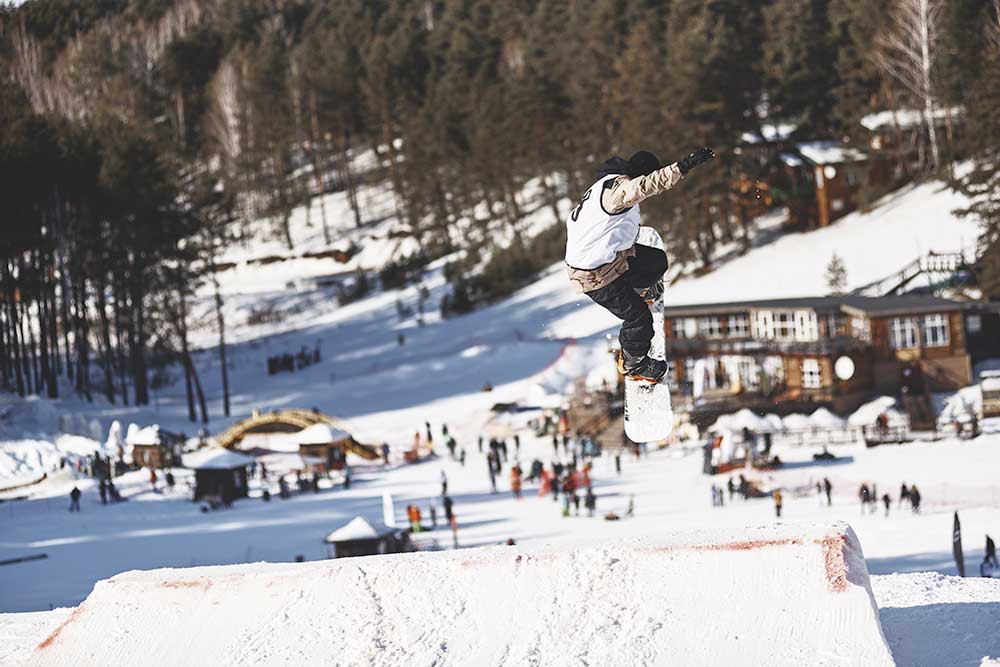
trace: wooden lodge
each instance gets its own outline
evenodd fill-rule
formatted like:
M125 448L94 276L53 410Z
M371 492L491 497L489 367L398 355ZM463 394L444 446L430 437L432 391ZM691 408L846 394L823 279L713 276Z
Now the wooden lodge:
M775 200L787 206L789 215L788 222L790 226L813 228L826 226L856 209L859 201L859 193L864 186L880 180L881 168L877 162L871 162L863 152L845 146L839 142L818 141L793 144L777 155L778 167L773 180L772 190Z
M874 394L929 397L928 392L953 390L972 383L972 359L967 348L968 326L982 320L976 305L925 295L894 295L874 298L850 295L667 307L665 311L666 349L672 383L699 404L738 399L744 406L756 400L773 405L788 402L826 405L841 413L852 409ZM991 350L982 349L984 354L996 354L997 340Z

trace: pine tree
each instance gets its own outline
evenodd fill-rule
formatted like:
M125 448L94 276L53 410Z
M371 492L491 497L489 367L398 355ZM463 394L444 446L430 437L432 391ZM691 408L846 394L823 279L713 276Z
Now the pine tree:
M838 82L836 67L837 47L831 31L828 0L776 0L765 12L767 23L766 62L767 72L768 113L771 120L791 122L797 125L797 136L814 139L832 136L834 99L834 91Z
M839 295L845 292L847 285L847 274L846 267L841 257L836 253L834 253L826 269L825 277L827 286L831 294Z
M988 46L983 55L984 66L979 70L980 75L967 92L966 118L967 130L967 148L972 161L972 169L957 182L956 188L970 199L969 205L958 212L962 215L974 217L981 223L979 283L983 293L993 300L1000 299L1000 113L1000 68L988 65L1000 61L1000 6L984 25Z

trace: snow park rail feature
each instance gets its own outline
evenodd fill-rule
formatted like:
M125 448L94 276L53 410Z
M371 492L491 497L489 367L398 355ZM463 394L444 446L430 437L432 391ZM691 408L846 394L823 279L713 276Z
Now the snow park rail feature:
M893 660L883 634L860 544L851 528L841 523L689 531L571 549L505 547L364 557L296 564L259 564L127 572L98 583L89 597L32 649L31 665L131 664L279 665L284 664L414 665L747 665L892 665Z

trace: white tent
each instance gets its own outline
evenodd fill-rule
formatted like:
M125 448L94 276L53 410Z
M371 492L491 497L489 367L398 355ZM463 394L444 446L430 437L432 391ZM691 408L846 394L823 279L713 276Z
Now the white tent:
M784 425L780 416L773 413L769 413L762 418L769 424L769 430L773 432L780 432L784 430Z
M802 414L795 413L785 416L782 420L785 429L789 431L796 431L809 430L814 426L808 417Z
M846 424L846 420L834 414L824 407L820 407L813 413L809 417L809 422L818 428L843 428Z
M219 447L208 447L195 452L183 455L183 461L184 467L192 469L229 469L252 464L254 461L253 457L231 450Z
M347 439L351 437L347 432L325 423L318 423L308 427L296 434L296 440L299 445L319 445L337 442Z
M760 417L748 408L744 408L736 413L727 415L720 416L718 420L710 426L708 430L718 432L729 430L734 431L742 431L745 427L754 432L767 432L775 430L772 422L767 419Z

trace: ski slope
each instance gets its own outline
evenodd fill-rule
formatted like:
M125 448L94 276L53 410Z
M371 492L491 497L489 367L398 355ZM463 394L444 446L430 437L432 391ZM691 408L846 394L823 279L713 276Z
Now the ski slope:
M512 547L349 559L297 565L251 565L126 573L99 584L87 600L36 646L29 660L37 665L116 664L166 664L263 665L291 664L468 665L602 665L731 664L890 665L894 663L882 634L859 543L849 527L841 526L791 526L682 532L574 550Z

